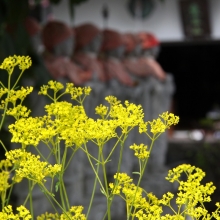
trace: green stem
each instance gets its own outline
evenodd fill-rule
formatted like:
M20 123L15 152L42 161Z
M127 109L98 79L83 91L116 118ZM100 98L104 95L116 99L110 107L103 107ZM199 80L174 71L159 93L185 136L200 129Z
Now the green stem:
M90 164L93 170L93 172L94 172L97 179L100 185L100 187L101 187L103 192L105 192L105 190L99 177L98 173L96 171L96 169L95 169L93 164L89 156L88 150L86 144L85 146L86 154Z
M0 141L0 142L3 147L6 153L7 152L9 151L7 149L1 140Z
M110 209L111 201L109 196L109 192L108 185L107 176L105 162L103 154L103 152L101 152L101 158L102 162L101 165L102 163L103 174L105 187L106 189L105 188L107 200L107 210L108 220L111 220L111 213Z
M64 171L67 169L75 153L76 153L77 149L74 149L69 159L64 168Z
M6 102L4 109L3 115L0 126L0 130L1 130L4 122L7 109L8 105L8 102ZM11 76L9 73L8 82L8 88L7 97L6 100L9 96L10 90L10 86Z
M114 151L118 144L121 140L121 137L124 135L122 134L118 139L114 146L113 147L111 151L105 161L107 162Z
M97 184L97 177L95 177L93 188L92 193L90 200L89 206L87 211L86 218L87 219L89 215L92 205L94 198L96 188ZM99 171L100 163L97 164L96 172L98 175ZM98 157L98 161L100 161L100 149L99 147Z
M34 218L33 202L32 191L31 187L32 183L31 185L32 181L30 180L28 180L29 193L30 195L29 199L30 205L30 211L32 218L33 220Z
M65 185L62 177L61 186L63 192L64 198L66 202L67 208L70 209L70 206L68 197L66 191ZM62 158L62 171L61 169L62 176L64 174L64 170L66 161L67 151L67 146L66 148L65 146L64 151Z
M7 196L6 203L6 207L9 203L9 202L11 195L14 183L14 181L11 185L9 192Z
M117 170L117 175L120 171L121 165L123 153L124 143L127 137L127 133L123 135L123 133L118 140L121 139L122 136L124 136L123 140L122 141L120 152L119 160ZM114 196L115 196L114 194L110 194L109 196L111 199L109 203L109 208L110 208L113 201ZM108 210L107 210L103 218L103 220L104 220L108 212ZM114 147L118 145L116 143ZM112 190L113 193L114 189L114 187ZM118 184L114 184L114 186L116 185ZM106 160L107 162L107 159Z
M29 192L23 204L23 206L25 206L30 196L30 192ZM32 191L34 187L34 185L37 183L33 183L31 187L30 189L29 187L29 191Z
M24 71L25 70L22 70L14 85L12 88L12 90L15 88L22 75Z
M134 203L138 188L140 185L144 172L146 168L147 163L151 153L153 145L155 141L156 140L154 136L153 136L149 151L149 157L147 158L146 159L142 168L142 170L140 170L140 174L137 185L136 187L137 187L134 195L133 200L131 204L130 210L129 211L129 215L127 216L127 220L129 220L131 214L132 208ZM132 218L132 220L134 219L134 215Z
M51 194L44 185L39 185L48 196L51 196L49 197L53 199L53 200L64 213L65 215L66 213L67 218L71 220L71 218L69 217L67 212L66 211L59 203Z

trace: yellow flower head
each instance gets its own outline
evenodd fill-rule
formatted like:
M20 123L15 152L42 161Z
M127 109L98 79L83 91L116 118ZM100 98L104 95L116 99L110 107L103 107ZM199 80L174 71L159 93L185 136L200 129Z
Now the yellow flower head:
M46 212L45 214L41 214L40 216L37 216L37 220L60 220L60 216L57 212L56 214Z
M70 220L68 219L75 220L86 220L86 217L83 213L82 215L83 207L81 206L72 206L68 212L64 214L61 214L60 219L61 220Z
M0 219L3 220L15 219L16 220L31 220L32 218L31 214L30 214L29 210L28 210L23 206L17 207L16 209L18 212L18 214L14 214L12 208L12 207L13 206L9 205L5 207L4 207L2 211L1 213L0 211Z
M134 155L138 158L143 160L144 159L148 158L150 156L150 152L148 151L147 150L147 146L143 144L138 145L134 144L130 146L130 150L131 149L135 151Z
M22 151L21 149L18 149L14 150L10 150L10 151L6 153L6 158L11 161L12 165L13 163L15 167L16 176L29 179L41 184L45 181L45 177L51 177L53 178L56 174L57 173L61 171L61 165L56 164L53 166L45 162L40 161L40 156L35 156L35 155L28 152Z
M10 75L11 75L13 71L15 66L19 65L19 70L20 68L23 72L26 68L27 69L31 66L32 62L29 56L18 56L14 55L12 58L12 56L8 56L10 57L4 59L3 63L0 65L0 69L5 69L9 74Z

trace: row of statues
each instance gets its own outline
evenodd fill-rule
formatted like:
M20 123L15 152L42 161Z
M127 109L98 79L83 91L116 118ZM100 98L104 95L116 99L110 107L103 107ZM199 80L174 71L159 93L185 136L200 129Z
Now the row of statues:
M43 45L45 49L43 55L45 63L51 75L56 79L65 77L77 85L82 85L87 82L96 79L100 80L102 82L106 82L113 78L117 79L121 83L127 86L134 87L137 83L137 77L144 77L151 74L161 80L165 79L166 74L160 66L155 60L158 53L159 46L159 42L154 35L146 32L136 33L138 34L130 33L122 34L112 29L101 30L93 24L88 23L72 28L60 21L50 21L42 27L32 18L28 18L25 23L27 31L30 35L31 39L36 50L38 50L39 46Z
M147 32L133 33L120 33L116 30L110 29L101 30L96 26L90 23L80 25L73 28L60 21L50 21L42 27L32 18L28 18L25 22L25 26L31 40L33 47L37 53L41 54L44 63L48 71L53 79L63 82L72 82L77 86L91 86L92 92L85 102L85 110L90 117L96 118L94 109L97 105L104 104L104 97L108 95L113 95L123 102L126 100L143 106L146 121L156 118L164 111L169 111L174 90L174 85L172 75L165 72L156 60L159 50L159 40L152 34ZM68 194L73 195L70 199L71 205L82 205L87 209L92 191L93 184L95 176L93 172L89 167L89 162L83 152L78 152L65 177L65 182ZM152 191L159 196L168 191L172 191L166 183L164 178L168 169L165 165L165 161L167 146L167 137L165 133L157 141L152 151L147 170L147 174L143 178L143 182L142 186L148 191ZM142 143L149 144L149 140L143 135L142 137L135 128L126 140L125 145L121 172L125 172L132 176L132 172L137 170L138 165L133 153L128 147L134 143L138 144ZM97 187L97 196L94 203L90 219L102 219L105 213L105 198ZM35 190L33 196L35 203L35 213L38 214L51 209L50 204L46 205L42 192ZM122 200L118 199L113 205L113 219L123 219L125 208ZM108 163L107 174L111 180L117 169L117 160L120 152L116 150L113 156L114 160ZM24 191L22 185L15 190L18 196L18 203L22 203L22 199L25 198ZM105 148L107 152L116 143L112 139ZM91 154L97 154L97 147L93 147L91 142ZM43 44L44 50L40 49ZM46 147L42 145L42 150ZM35 111L39 111L36 107Z

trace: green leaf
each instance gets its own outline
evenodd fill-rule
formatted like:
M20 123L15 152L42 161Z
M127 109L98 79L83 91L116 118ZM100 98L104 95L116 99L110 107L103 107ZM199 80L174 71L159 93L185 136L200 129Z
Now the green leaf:
M55 191L57 192L59 190L60 182L58 181L55 186Z
M138 172L132 172L132 174L135 174L140 175L140 173Z

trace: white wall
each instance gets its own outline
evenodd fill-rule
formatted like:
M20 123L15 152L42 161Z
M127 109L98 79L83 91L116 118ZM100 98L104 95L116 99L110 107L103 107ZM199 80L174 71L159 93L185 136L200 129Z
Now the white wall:
M64 21L70 25L76 25L87 22L91 22L102 28L104 27L103 19L101 13L104 3L107 3L109 8L110 13L108 23L108 27L121 31L121 32L146 30L152 32L162 41L176 41L183 40L184 38L179 10L178 0L165 0L164 4L156 0L156 5L155 9L149 17L142 22L135 21L129 13L127 9L127 4L128 0L89 0L86 2L79 5L75 8L75 14L74 21L71 21L68 6L68 0L62 0L60 4L56 6L53 6L54 15L56 19ZM209 0L210 4L210 20L212 31L212 39L220 39L220 0Z

